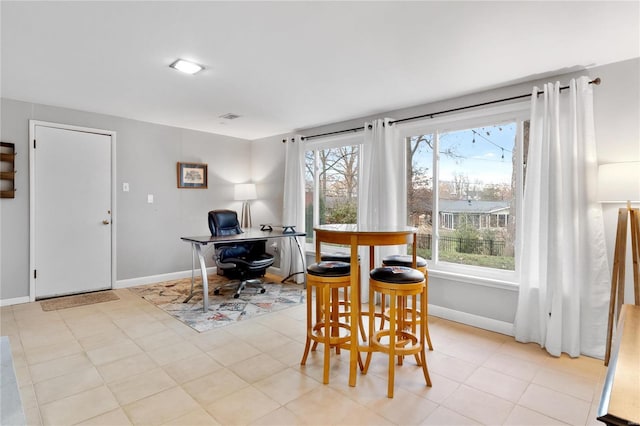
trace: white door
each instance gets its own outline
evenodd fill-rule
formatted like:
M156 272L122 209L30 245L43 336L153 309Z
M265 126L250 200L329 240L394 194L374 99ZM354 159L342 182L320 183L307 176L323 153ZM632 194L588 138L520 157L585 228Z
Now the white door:
M33 233L32 263L36 298L78 293L110 288L112 284L111 181L111 135L100 134L35 124L33 131L31 153L33 157L32 215Z

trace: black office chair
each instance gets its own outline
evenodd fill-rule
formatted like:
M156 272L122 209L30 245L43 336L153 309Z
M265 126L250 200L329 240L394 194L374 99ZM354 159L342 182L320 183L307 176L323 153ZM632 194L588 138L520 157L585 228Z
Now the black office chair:
M258 278L264 276L266 269L274 264L274 257L266 252L266 240L249 241L241 241L234 243L223 243L215 245L215 254L214 258L218 269L218 273L239 280L239 284L234 282L215 288L214 294L219 295L221 289L228 286L237 286L234 298L238 298L242 290L249 284L256 285L263 294L265 290ZM238 221L237 212L230 210L213 210L208 213L208 222L212 236L227 236L243 233Z

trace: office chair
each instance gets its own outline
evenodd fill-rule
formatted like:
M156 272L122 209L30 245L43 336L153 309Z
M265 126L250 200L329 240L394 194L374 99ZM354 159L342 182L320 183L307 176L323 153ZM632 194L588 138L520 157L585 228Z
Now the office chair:
M214 258L218 269L218 273L239 280L239 284L234 282L215 288L214 294L219 295L221 289L228 286L237 286L235 291L234 298L239 298L241 291L249 284L256 285L263 294L265 290L258 278L264 276L266 269L274 263L274 257L266 252L266 240L249 241L242 241L216 244ZM243 233L237 218L237 212L230 210L213 210L208 213L208 220L211 236L229 236Z

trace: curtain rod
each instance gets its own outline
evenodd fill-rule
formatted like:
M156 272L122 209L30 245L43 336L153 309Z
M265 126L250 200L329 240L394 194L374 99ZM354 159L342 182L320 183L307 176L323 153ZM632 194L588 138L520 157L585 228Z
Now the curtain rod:
M390 121L389 124L399 123L428 117L433 118L434 116L483 106L520 99L533 96L529 93L485 102L436 112ZM304 140L321 137L351 132L355 132L364 130L364 127L354 128L336 131L301 137L302 140ZM588 83L591 84L599 85L602 79L598 77ZM570 87L568 85L560 87L560 91L566 90ZM538 91L537 96L543 92Z

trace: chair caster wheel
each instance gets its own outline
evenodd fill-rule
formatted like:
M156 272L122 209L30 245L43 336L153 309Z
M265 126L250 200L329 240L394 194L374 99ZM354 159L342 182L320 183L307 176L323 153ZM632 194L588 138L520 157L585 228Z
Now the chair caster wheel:
M266 291L266 289L261 289L260 292L262 294L264 294Z
M234 294L234 298L236 299L239 298L240 295L238 294Z
M213 294L216 295L220 295L220 291L218 290L214 290Z

